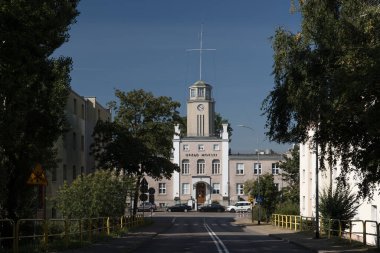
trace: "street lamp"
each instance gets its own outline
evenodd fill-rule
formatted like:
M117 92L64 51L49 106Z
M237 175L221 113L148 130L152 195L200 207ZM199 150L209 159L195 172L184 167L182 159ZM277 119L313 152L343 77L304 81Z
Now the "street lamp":
M258 204L258 225L260 225L261 221L261 204L260 187L260 172L261 174L260 158L259 156L260 152L259 147L257 147L257 165L258 183L258 195L256 199ZM245 125L240 124L240 125L237 126L241 127L246 128L252 131L253 132L255 132L253 128ZM257 142L257 146L259 146L258 137L259 136L256 136ZM253 209L252 211L252 222L253 220Z

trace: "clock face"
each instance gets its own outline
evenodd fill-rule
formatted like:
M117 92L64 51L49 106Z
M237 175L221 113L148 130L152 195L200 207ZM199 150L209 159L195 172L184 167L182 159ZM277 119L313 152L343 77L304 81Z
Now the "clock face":
M197 107L197 108L199 111L203 111L204 109L204 105L203 104L199 104Z

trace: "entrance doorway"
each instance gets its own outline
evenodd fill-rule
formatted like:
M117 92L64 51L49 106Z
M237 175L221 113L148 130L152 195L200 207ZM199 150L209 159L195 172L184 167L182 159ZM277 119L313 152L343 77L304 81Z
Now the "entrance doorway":
M199 182L198 184L197 182L196 189L196 193L197 203L200 204L204 204L206 197L206 184L204 183Z

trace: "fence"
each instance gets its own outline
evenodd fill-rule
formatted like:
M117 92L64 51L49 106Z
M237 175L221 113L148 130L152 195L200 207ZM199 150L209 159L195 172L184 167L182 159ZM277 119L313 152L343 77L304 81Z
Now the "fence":
M145 221L143 215L138 215L134 217L130 216L116 217L107 217L76 219L50 219L46 220L40 219L21 219L16 222L8 219L0 219L0 252L12 252L16 253L23 252L45 252L52 249L61 249L78 246L89 243L101 237L107 236L128 229L142 225Z
M329 219L321 218L319 221L320 234L327 236L329 239L333 236L348 239L351 241L353 240L362 242L365 245L375 245L380 249L380 223L375 221L367 220L345 220ZM292 215L272 214L272 225L286 229L298 231L316 231L316 222L314 217L307 217L296 215Z

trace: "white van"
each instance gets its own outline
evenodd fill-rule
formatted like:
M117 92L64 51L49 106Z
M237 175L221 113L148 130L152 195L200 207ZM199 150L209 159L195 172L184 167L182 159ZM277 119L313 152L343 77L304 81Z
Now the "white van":
M238 201L235 205L231 205L227 207L227 211L232 212L248 212L252 210L252 206L250 202L248 201Z

